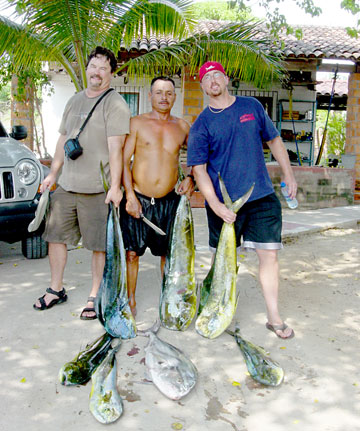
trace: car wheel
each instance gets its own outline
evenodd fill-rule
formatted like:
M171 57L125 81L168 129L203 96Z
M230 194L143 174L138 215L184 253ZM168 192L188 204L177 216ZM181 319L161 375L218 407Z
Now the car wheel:
M33 235L35 236L28 237L22 240L22 252L25 257L29 259L35 259L44 258L48 253L48 243L42 239L42 237L37 235Z

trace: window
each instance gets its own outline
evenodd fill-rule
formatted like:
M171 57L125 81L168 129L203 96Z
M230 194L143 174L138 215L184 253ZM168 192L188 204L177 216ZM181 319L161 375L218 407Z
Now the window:
M125 100L128 105L131 112L131 116L135 116L139 114L139 93L131 92L124 92L120 91L120 93Z

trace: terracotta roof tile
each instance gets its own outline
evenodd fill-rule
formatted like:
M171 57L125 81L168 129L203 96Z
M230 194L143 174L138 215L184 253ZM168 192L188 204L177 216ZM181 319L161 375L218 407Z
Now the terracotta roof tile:
M280 34L280 40L284 42L285 46L282 52L289 58L313 58L344 59L356 61L360 59L360 40L350 37L347 33L346 29L342 27L314 26L294 26L294 29L302 29L303 37L300 41L293 35ZM131 49L145 50L149 51L154 50L171 45L175 43L174 39L163 37L158 38L154 36L148 38L144 35L143 37L138 39L135 44L131 44ZM198 24L198 28L200 32L205 33L218 29L221 24L217 21L203 21ZM264 32L258 34L257 38L263 39L268 35Z
M333 82L332 80L325 80L321 82L319 82L316 86L316 91L318 94L325 95L330 95L332 90ZM344 96L348 94L348 81L346 80L338 80L335 84L335 90L334 95L337 96Z
M305 58L309 57L335 59L347 59L356 60L360 59L360 40L350 37L347 33L346 29L342 27L312 26L296 26L295 29L302 29L303 37L300 41L293 35L281 35L280 38L285 43L287 56L292 56L299 58Z

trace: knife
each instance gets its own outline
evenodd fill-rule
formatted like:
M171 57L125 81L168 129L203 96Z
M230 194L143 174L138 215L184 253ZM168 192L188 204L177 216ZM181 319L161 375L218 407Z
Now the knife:
M154 224L149 220L141 213L140 216L143 221L150 227L155 230L158 234L162 235L166 235L166 233L164 231Z

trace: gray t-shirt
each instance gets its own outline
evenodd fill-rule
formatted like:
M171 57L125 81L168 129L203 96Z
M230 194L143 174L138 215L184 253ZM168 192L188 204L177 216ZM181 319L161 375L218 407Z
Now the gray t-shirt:
M129 133L130 121L130 111L125 101L119 93L113 91L108 94L104 98L95 109L91 117L79 137L79 141L83 149L83 154L75 160L68 159L65 155L64 166L57 182L61 187L67 191L87 194L104 192L100 171L100 161L102 161L106 174L109 180L109 154L107 138L113 136L121 136ZM100 96L93 98L89 98L84 91L74 95L68 102L65 108L59 130L61 134L66 136L67 139L75 137L90 111Z

